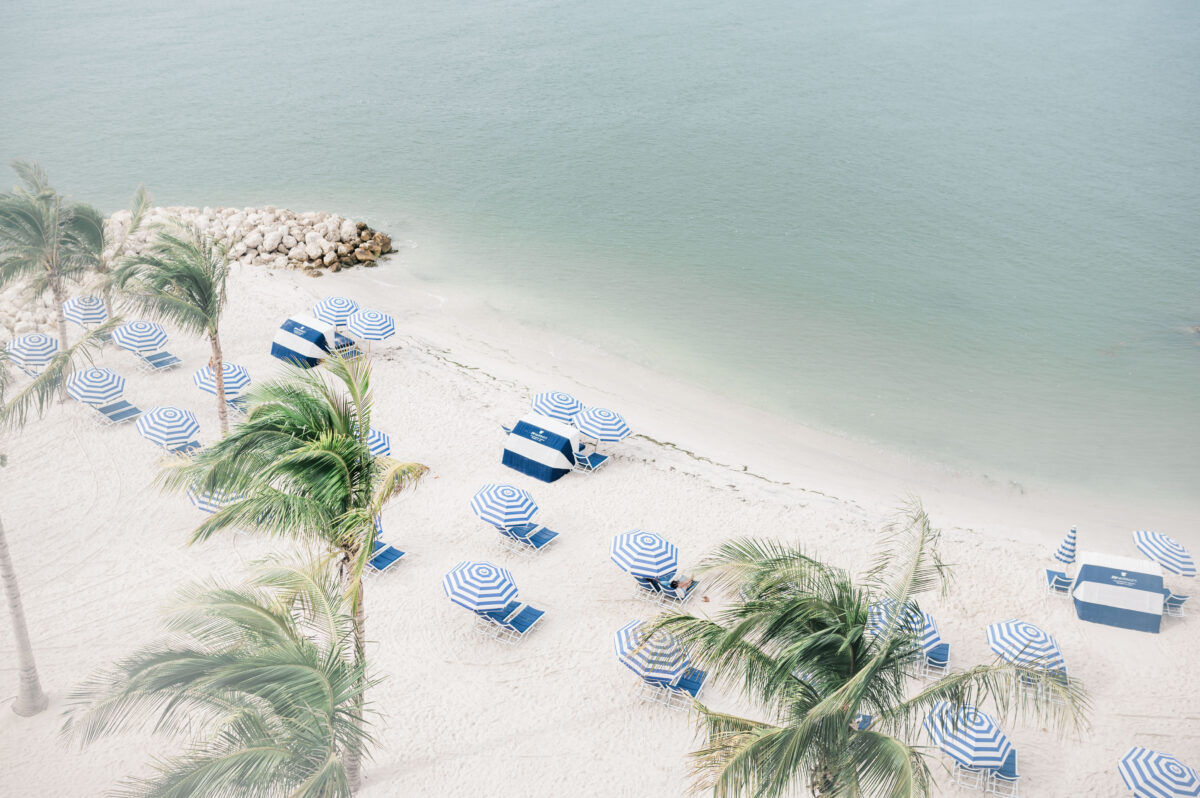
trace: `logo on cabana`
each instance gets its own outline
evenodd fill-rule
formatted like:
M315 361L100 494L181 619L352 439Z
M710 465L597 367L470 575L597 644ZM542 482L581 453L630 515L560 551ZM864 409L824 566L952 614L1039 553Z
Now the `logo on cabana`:
M1128 587L1136 585L1137 581L1138 580L1128 577L1127 572L1122 571L1119 576L1113 575L1111 579L1113 583L1122 586Z

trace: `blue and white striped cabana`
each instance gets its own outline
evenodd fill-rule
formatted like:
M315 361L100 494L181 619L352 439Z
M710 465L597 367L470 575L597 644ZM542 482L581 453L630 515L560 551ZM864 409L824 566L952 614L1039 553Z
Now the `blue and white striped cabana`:
M287 319L276 332L272 344L270 355L303 368L313 368L328 356L335 333L334 325L305 314L300 314Z
M633 576L652 579L665 579L674 575L678 569L678 559L679 555L677 547L657 534L638 529L614 536L610 549L610 556L613 562Z
M1119 772L1127 788L1138 798L1179 798L1183 796L1200 796L1200 774L1194 769L1184 764L1172 755L1135 746L1124 755L1119 762Z
M1054 559L1064 564L1069 565L1074 563L1076 555L1077 531L1075 527L1072 527L1054 554Z
M571 425L575 415L583 410L583 405L573 395L560 391L538 393L533 397L531 405L534 412Z
M923 650L928 652L943 642L936 622L928 612L919 612L912 602L906 603L898 623L898 629L901 633L916 635ZM868 634L877 635L882 634L893 621L896 610L896 602L891 599L883 599L870 605L865 630Z
M943 701L936 703L923 722L924 727L935 745L957 762L967 767L982 768L1000 768L1012 748L1011 743L991 716L970 705L955 706Z
M517 597L518 591L512 576L508 570L486 562L463 561L459 563L443 577L443 589L451 601L473 611L484 611L501 609Z
M619 661L641 678L676 682L691 665L686 652L675 637L660 629L649 635L648 627L644 622L635 620L620 628L614 635L614 650Z
M508 528L531 522L538 509L537 505L529 493L510 484L490 483L483 486L471 499L471 509L482 520L497 527Z
M108 314L103 301L100 297L89 295L69 299L63 303L63 313L66 320L85 327L102 323L107 320Z
M365 309L361 309L350 315L346 323L346 329L352 335L361 340L368 341L380 341L392 336L395 332L395 321L391 316L380 311Z
M313 308L313 314L316 318L336 326L345 325L350 316L359 310L358 304L352 300L341 296L327 296L320 300Z
M609 442L618 442L632 434L630 429L621 415L609 409L597 407L592 407L581 411L574 416L573 420L576 427L584 434L598 441Z
M122 395L125 387L125 379L108 368L94 367L72 373L67 379L67 392L72 398L87 404L102 404L113 401Z
M199 429L198 421L192 412L172 406L159 406L141 415L136 422L137 429L144 437L165 448L173 449L193 440Z
M1188 550L1174 538L1161 533L1143 530L1133 532L1133 538L1136 546L1142 554L1158 563L1170 573L1193 578L1197 573L1194 559Z
M53 359L59 348L58 340L43 333L29 333L12 339L6 347L13 361L19 366L28 370L35 370L46 366Z
M545 482L552 482L572 472L575 465L574 453L579 448L579 431L573 427L546 416L531 413L521 418L506 439L501 464Z
M113 341L122 348L135 353L155 351L159 350L166 345L168 339L165 329L157 323L141 320L136 320L121 324L113 330L112 337Z
M1034 624L1017 619L1011 619L989 625L986 629L986 636L991 650L1004 660L1015 665L1065 673L1067 669L1063 655L1055 639Z
M227 399L238 397L251 382L250 375L244 367L224 360L222 366L222 373L224 381L224 391ZM210 364L194 372L193 381L196 386L207 393L216 394L216 383L215 372Z

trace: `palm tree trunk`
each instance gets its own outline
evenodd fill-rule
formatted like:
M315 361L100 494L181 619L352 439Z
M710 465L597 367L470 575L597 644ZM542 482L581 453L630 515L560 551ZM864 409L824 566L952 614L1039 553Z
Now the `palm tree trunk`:
M228 407L225 397L225 389L223 375L223 357L218 334L215 331L209 335L212 349L212 357L209 364L214 370L219 421L222 437L227 436L229 431L228 418Z
M11 709L19 716L31 716L45 710L49 699L41 687L26 624L19 588L7 544L2 521L0 521L0 570L15 634L19 669L19 693Z
M361 577L358 581L354 615L354 638L356 664L365 665L365 615L363 586ZM361 751L356 747L346 752L344 763L348 785L353 794L361 787ZM363 714L365 706L365 666L359 676L360 682L355 701L355 707L359 726L364 723ZM347 572L351 571L348 563Z
M59 343L60 351L65 351L68 347L68 341L67 324L63 307L65 300L62 289L56 283L51 292L55 302L55 309L58 329Z

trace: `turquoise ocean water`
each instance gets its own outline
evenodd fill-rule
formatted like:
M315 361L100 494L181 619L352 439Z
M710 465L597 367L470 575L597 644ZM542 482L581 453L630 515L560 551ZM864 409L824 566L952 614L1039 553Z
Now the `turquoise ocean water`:
M107 210L119 209L142 180L161 204L286 206L349 213L438 252L444 268L421 276L446 287L480 291L513 317L589 339L625 356L805 423L1004 478L1060 482L1138 497L1198 501L1200 481L1200 335L1187 330L1200 320L1200 6L1190 0L1154 2L762 2L564 3L535 0L407 4L71 2L6 1L0 10L0 158L42 161L58 186Z

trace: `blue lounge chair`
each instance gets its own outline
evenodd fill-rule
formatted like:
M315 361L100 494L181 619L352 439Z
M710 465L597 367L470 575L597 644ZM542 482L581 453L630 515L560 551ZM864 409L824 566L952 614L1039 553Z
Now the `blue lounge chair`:
M363 353L358 347L355 341L351 338L340 333L335 333L333 345L333 351L343 358L352 359L361 357Z
M872 720L872 715L864 713L858 713L851 724L851 729L858 731L865 730L870 727Z
M587 472L593 472L599 469L609 459L609 455L604 455L594 452L587 454L580 452L575 452L574 457L575 465L573 470Z
M163 351L149 353L139 352L133 352L139 361L138 369L146 372L157 372L169 370L178 367L182 361L171 353Z
M990 772L988 778L987 791L996 795L1018 797L1019 776L1017 769L1017 751L1012 749L1000 767Z
M690 667L675 681L658 678L643 678L643 689L639 692L643 697L676 710L686 710L699 695L707 678L707 672Z
M1046 587L1049 594L1065 597L1069 595L1073 580L1064 572L1049 569L1045 569Z
M1185 617L1184 605L1190 596L1175 594L1167 589L1163 589L1164 603L1164 614L1175 617Z
M640 589L638 593L639 597L644 598L655 603L660 603L662 598L662 587L658 580L648 578L634 575L634 578Z
M476 612L477 619L482 621L482 626L476 626L486 634L510 645L520 640L532 629L545 614L545 612L514 600L500 610Z
M118 401L105 405L89 405L99 414L93 419L98 426L105 426L125 422L134 419L142 413L140 409L123 400Z
M202 447L199 442L193 440L168 449L170 453L186 456L190 456L191 455Z
M531 523L506 528L497 527L504 539L505 544L515 553L525 556L529 556L543 549L559 536L559 534L540 525Z
M681 597L676 590L668 587L673 576L660 580L637 576L633 576L640 589L638 593L639 597L660 605L666 605L670 604L681 605L687 601L695 590L699 583L696 579L685 590Z
M986 789L989 779L989 773L983 768L965 766L954 760L951 772L950 782L966 788L982 791Z
M248 404L245 397L234 397L226 400L226 404L232 409L242 415L247 415L248 411Z
M924 653L924 658L922 666L922 676L926 678L945 675L948 671L950 664L950 645L946 643L940 643Z
M376 537L373 541L372 555L366 564L374 572L383 572L398 562L405 556L406 552L397 549L389 544L384 543Z

